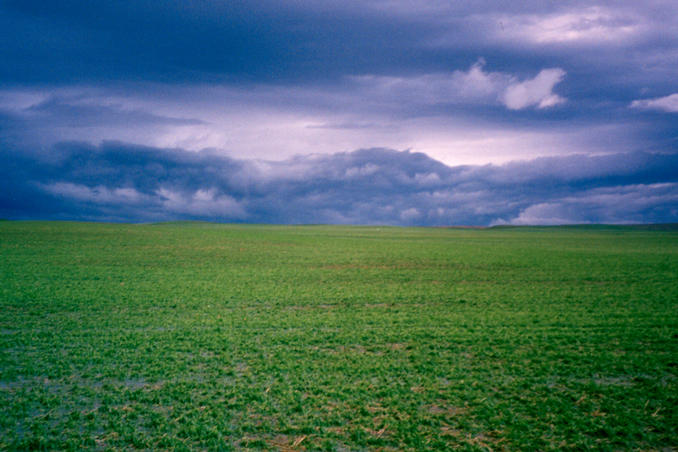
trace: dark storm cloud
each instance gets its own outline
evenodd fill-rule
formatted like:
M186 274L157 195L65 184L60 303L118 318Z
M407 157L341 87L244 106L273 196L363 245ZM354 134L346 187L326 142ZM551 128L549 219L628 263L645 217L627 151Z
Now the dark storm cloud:
M296 4L282 2L212 1L189 2L173 1L158 2L142 0L132 3L109 1L82 1L48 2L24 0L5 2L0 24L10 39L1 54L9 63L0 74L5 80L13 82L81 82L91 80L147 80L174 81L275 80L281 78L318 78L322 74L335 75L364 68L395 67L398 57L408 55L410 60L416 59L412 47L424 29L404 21L394 21L376 14L367 14L359 9L339 7L317 8L303 2Z
M7 0L0 3L0 77L1 215L14 218L68 218L146 221L179 218L196 218L231 221L372 223L441 225L451 224L676 221L676 153L678 149L678 18L671 0L621 1L596 4L586 1L467 2L390 0L210 1L65 1ZM345 154L337 151L373 147L410 148L449 163L525 161L498 166L446 166L422 154L372 149Z
M197 83L225 83L230 85L284 83L296 85L311 83L341 89L345 76L372 75L407 78L429 76L419 81L436 83L435 77L466 69L483 56L488 63L487 71L511 74L519 80L528 80L547 67L564 72L558 94L569 101L561 106L576 112L576 116L600 120L642 98L657 98L678 92L678 21L671 1L637 2L622 1L597 6L587 2L429 2L422 4L405 1L332 2L206 1L193 2L140 0L132 2L70 0L57 2L33 0L9 0L0 5L0 29L4 39L0 51L0 86L40 86L149 81L187 85ZM401 100L396 92L392 102Z
M151 221L177 219L287 223L338 223L416 225L491 224L545 224L599 222L678 222L678 156L636 152L595 157L581 155L538 159L501 165L447 167L423 154L382 149L370 149L338 154L301 156L279 162L231 159L208 152L190 152L177 149L160 149L109 142L96 147L79 143L64 143L39 153L5 149L1 155L4 161L0 195L0 215L11 218L44 218L128 221Z
M592 95L600 88L618 95L627 91L629 79L637 88L646 83L668 90L668 73L676 75L677 25L672 2L617 2L598 6L587 2L443 2L375 1L347 2L201 1L193 2L140 0L133 2L71 0L55 2L35 0L9 0L0 5L0 24L4 37L0 55L5 63L0 68L0 80L9 83L85 83L89 81L134 80L173 82L334 80L349 74L409 75L441 72L470 65L481 55L499 70L526 77L538 68L567 65L566 71L583 75L567 83ZM590 76L605 74L605 84Z

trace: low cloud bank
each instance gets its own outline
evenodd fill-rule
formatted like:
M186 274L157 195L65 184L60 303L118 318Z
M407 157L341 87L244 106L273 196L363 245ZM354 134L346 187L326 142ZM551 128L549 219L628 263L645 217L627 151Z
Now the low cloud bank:
M441 226L452 225L678 222L678 155L641 152L600 156L580 155L542 158L502 165L464 166L449 167L420 153L382 149L366 149L348 153L302 156L279 162L234 159L208 151L197 152L143 147L115 142L105 142L99 146L77 143L63 143L42 151L0 150L0 217L15 219L59 219L125 221L158 221L184 219L237 222L380 224Z

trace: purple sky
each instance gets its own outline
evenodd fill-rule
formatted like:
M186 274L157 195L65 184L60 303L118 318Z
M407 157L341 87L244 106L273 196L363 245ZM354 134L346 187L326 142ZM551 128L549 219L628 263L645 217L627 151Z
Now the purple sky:
M673 1L628 2L525 2L297 1L293 2L239 1L154 2L9 0L0 4L0 164L0 213L1 217L141 221L195 218L219 221L299 223L458 224L514 224L678 222L678 18Z

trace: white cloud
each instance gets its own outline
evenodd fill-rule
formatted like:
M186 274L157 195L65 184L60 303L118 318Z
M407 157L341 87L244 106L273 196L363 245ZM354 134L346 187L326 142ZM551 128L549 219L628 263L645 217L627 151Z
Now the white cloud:
M527 107L534 106L540 109L551 107L565 102L565 99L554 93L553 89L564 77L566 72L559 68L543 69L535 78L519 82L514 82L507 87L502 97L502 101L507 108L514 110L523 109Z
M218 195L215 189L199 189L191 194L185 194L165 188L161 188L156 192L162 199L163 208L167 211L177 213L202 216L218 216L230 218L244 218L246 215L245 209L233 198L227 195Z
M471 66L467 72L459 71L452 72L452 84L457 94L461 96L482 97L494 95L505 83L506 75L498 72L493 73L484 71L485 60L481 58L476 63Z
M68 198L89 202L104 204L132 204L147 200L148 198L133 188L120 188L110 189L103 186L90 187L79 184L59 182L43 186L43 189L53 194Z
M664 97L646 99L634 100L630 105L631 108L635 108L653 110L658 110L668 112L678 112L678 92Z
M580 10L573 10L549 14L530 14L493 16L492 21L500 24L501 31L497 31L497 37L515 39L540 44L563 43L617 43L640 33L643 29L643 25L637 15L596 6Z
M502 72L484 71L485 61L481 58L466 71L457 70L450 73L427 74L413 77L360 76L353 78L364 92L364 99L375 96L403 103L433 105L447 103L492 104L498 101L510 109L515 110L533 107L541 109L551 107L562 103L566 100L553 92L553 88L564 78L566 72L559 68L542 69L533 79L518 81L515 76Z
M415 221L420 218L421 214L417 208L412 207L404 210L400 213L400 218L402 221L407 222Z
M578 223L580 224L589 222L579 215L569 206L557 202L555 203L540 203L532 205L520 212L519 216L510 221L510 224L517 225L557 225ZM499 221L494 224L500 224Z
M356 83L362 98L368 99L376 97L384 101L424 104L459 103L489 103L495 101L499 92L510 82L510 76L500 72L487 72L483 69L485 64L485 60L481 58L466 71L458 70L445 73L434 73L408 77L378 76L371 75L355 76L350 78Z

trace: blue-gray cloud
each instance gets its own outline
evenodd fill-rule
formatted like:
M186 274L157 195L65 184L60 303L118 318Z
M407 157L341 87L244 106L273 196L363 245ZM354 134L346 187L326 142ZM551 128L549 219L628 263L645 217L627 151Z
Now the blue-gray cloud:
M145 97L150 83L155 100L180 109L182 87L199 93L202 88L226 87L258 109L298 111L314 104L305 114L321 113L320 123L380 123L386 118L435 117L477 119L520 128L528 121L533 130L550 129L560 124L618 125L642 138L628 146L620 142L620 149L639 148L675 151L678 133L669 96L678 90L678 24L672 0L643 2L621 1L597 5L584 1L558 2L458 2L434 1L421 5L405 0L272 2L240 0L227 2L208 0L197 2L139 0L132 2L70 0L55 3L35 0L10 0L0 3L0 30L4 39L0 51L0 87L7 93L36 90L48 93L61 88L95 88L105 96L113 92ZM71 134L51 131L67 120L53 114L35 131L35 121L13 123L12 135L45 136L41 144L67 139L89 140L118 139L144 144L188 146L183 137L172 144L142 131L110 130L137 121L129 111L100 111L110 105L67 110L70 126L96 121L96 130ZM226 147L227 140L212 139L189 146L194 149L219 145L246 156L250 151ZM350 141L345 148L395 144L376 139L360 143ZM228 100L218 96L210 105L212 111L230 108ZM184 114L139 110L137 115L153 115L170 119ZM193 139L206 136L203 130L184 134ZM293 131L287 140L295 144L300 131ZM399 146L418 148L416 138ZM329 118L338 112L348 112L352 117ZM581 153L597 152L583 143ZM366 118L354 117L365 111L373 116ZM315 152L301 147L297 153ZM326 101L318 106L315 96ZM362 91L355 80L364 82ZM487 65L476 64L483 57Z
M24 111L33 121L53 127L84 127L101 126L126 127L137 126L141 124L145 126L161 124L174 125L195 125L204 124L204 121L188 118L180 118L161 116L138 109L126 109L116 105L108 105L74 102L66 99L50 98L24 109Z
M0 185L0 215L4 217L123 221L157 221L179 219L279 223L330 223L420 225L455 225L597 223L678 222L678 155L637 152L594 157L581 155L543 158L501 165L449 167L420 153L382 149L369 149L330 155L308 155L277 162L232 159L206 151L192 152L176 149L162 149L109 142L98 146L76 143L62 143L41 153L5 149L1 155L4 163Z
M617 1L594 5L584 0L561 2L454 2L434 0L421 5L408 0L184 1L7 0L0 3L0 136L4 216L138 220L193 218L242 221L428 224L577 221L673 221L678 128L675 121L678 72L678 18L673 0ZM374 147L421 150L451 166L444 166L414 152L405 155L375 150L344 154L338 151ZM65 141L100 143L108 139L135 144L67 145ZM439 169L407 173L420 160ZM491 166L457 166L464 163L493 162ZM512 159L524 162L497 166Z
M258 1L206 1L196 2L140 0L133 2L69 0L55 3L35 0L9 0L0 5L0 26L5 36L0 52L0 83L7 85L97 83L109 81L136 81L224 83L277 82L298 83L312 80L327 84L349 75L409 76L444 72L467 67L483 55L496 70L518 74L522 80L543 67L562 67L569 75L566 85L570 97L633 100L644 87L653 98L668 94L678 72L678 26L672 1L633 2L624 0L597 6L585 1L561 2L428 2L425 6L408 1L284 2Z
M678 92L670 95L658 98L650 99L641 99L633 101L630 106L634 108L664 111L672 113L678 113Z

